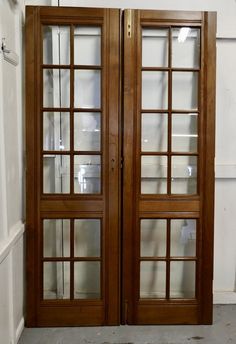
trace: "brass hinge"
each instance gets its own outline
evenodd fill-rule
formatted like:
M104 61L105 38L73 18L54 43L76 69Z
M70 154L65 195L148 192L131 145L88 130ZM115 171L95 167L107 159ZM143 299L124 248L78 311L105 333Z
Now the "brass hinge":
M129 9L127 11L127 37L130 38L131 38L132 34L132 11L133 10Z
M123 166L124 158L122 156L120 159L120 167L122 170Z

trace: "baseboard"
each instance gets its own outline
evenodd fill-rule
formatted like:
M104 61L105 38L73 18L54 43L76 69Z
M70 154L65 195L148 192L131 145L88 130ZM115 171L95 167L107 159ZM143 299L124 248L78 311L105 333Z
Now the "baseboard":
M22 333L24 329L24 324L25 322L23 316L19 323L15 333L15 344L18 343L19 340Z
M4 240L0 245L0 264L7 256L8 255L12 248L23 234L25 230L25 224L20 221L17 223L11 228L10 229L9 233L10 233L9 237Z
M236 304L236 292L228 291L217 291L219 292L214 292L213 297L213 303L216 304Z

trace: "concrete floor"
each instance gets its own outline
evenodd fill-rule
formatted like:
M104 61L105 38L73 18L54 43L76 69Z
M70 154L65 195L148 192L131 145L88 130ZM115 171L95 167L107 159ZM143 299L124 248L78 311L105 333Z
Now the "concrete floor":
M129 326L107 327L87 327L65 328L30 328L25 329L18 344L236 344L236 305L216 305L214 308L214 324L211 326Z

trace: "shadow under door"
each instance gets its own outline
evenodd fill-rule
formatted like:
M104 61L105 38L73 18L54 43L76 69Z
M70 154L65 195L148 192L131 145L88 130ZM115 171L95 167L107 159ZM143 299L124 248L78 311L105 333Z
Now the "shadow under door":
M207 324L212 323L212 281L214 181L214 111L215 65L215 14L206 12L183 12L132 10L121 11L116 9L37 7L29 6L26 12L26 77L27 187L27 326L115 325L122 323L135 324Z

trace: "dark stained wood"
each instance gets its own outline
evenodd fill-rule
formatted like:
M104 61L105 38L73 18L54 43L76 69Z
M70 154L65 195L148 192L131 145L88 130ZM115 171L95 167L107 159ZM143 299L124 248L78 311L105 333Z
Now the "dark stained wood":
M201 272L202 280L201 290L202 298L201 323L206 324L212 324L213 309L212 305L213 301L213 292L212 288L213 280L213 253L214 231L214 192L215 170L214 162L215 152L215 99L216 77L216 12L207 12L204 17L205 22L204 43L204 109L205 119L204 152L205 161L204 166L204 185L202 199L202 216L203 220L202 227L202 268Z
M137 321L138 324L157 324L157 315L158 317L158 324L166 325L171 324L175 325L179 324L184 325L197 324L197 318L198 306L189 304L165 304L166 305L148 304L150 305L139 304L138 308Z

